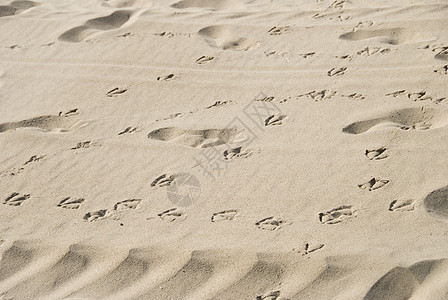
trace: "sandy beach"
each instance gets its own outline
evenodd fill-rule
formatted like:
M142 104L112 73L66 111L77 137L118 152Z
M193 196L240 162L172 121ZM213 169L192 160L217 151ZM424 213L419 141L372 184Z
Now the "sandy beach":
M335 299L448 299L448 2L444 0L367 1L363 0L184 0L0 1L0 241L0 300L39 299L252 299L256 300Z

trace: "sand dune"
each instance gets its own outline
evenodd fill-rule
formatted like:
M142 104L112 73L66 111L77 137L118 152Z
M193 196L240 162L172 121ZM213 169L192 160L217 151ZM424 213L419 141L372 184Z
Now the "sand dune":
M18 14L23 11L38 5L38 3L31 1L14 1L7 5L1 5L0 8L0 17L13 16L13 15Z
M79 42L83 40L93 33L101 31L105 31L113 29L119 28L123 25L129 20L131 16L131 12L123 10L114 12L108 16L96 18L88 20L85 24L71 29L65 32L60 36L59 35L59 40L63 41L72 42Z
M71 245L69 249L54 256L22 243L16 243L3 253L1 269L9 272L2 273L4 278L13 277L10 264L14 264L17 272L38 262L47 266L28 268L29 275L21 272L22 278L29 277L2 295L7 298L15 297L26 298L40 296L44 299L59 297L66 299L91 298L93 293L97 299L115 297L153 299L176 298L195 299L200 298L223 299L296 299L325 297L326 291L332 289L337 299L354 292L350 287L354 279L371 267L367 261L363 264L355 263L359 257L349 255L317 259L291 253L256 253L227 250L208 250L194 251L189 254L171 249L147 248L131 249L128 254L117 257L105 264L104 250L80 245ZM376 275L364 277L365 284L361 291L353 293L364 299L394 299L411 298L429 294L441 295L447 291L436 278L446 273L447 267L446 258L419 261L407 267L401 266L394 267L368 286L367 282L372 281ZM92 271L99 266L106 270ZM182 259L173 260L172 255ZM360 295L364 289L366 295ZM127 290L128 294L119 293Z

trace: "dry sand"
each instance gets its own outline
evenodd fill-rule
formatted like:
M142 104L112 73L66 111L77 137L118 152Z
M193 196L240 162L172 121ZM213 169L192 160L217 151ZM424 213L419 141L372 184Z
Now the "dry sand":
M395 1L339 0L296 1L292 0L185 0L7 1L1 0L0 13L0 299L420 299L448 299L448 1L402 0Z

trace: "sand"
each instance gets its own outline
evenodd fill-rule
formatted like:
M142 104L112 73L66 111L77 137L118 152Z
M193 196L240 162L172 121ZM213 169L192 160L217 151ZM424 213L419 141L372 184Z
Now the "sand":
M285 0L192 0L0 1L0 269L0 299L367 299L448 299L448 65L448 1L402 0L398 1L332 0L301 1Z

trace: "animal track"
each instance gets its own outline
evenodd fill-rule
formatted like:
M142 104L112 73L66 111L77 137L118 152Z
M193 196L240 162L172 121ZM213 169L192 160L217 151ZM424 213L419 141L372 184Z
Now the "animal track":
M293 249L293 251L295 251L299 253L303 256L304 256L319 250L323 248L324 246L324 244L319 244L312 246L310 243L306 242L303 247L304 248L298 249Z
M426 96L426 92L420 92L416 93L410 93L408 94L408 98L414 101L421 101L428 100L432 100L432 97L431 97L427 95ZM442 98L435 101L440 102L446 99L444 98Z
M270 126L281 125L284 119L285 120L287 117L288 116L280 114L282 115L272 115L267 118L264 122L265 127L266 126Z
M0 124L0 133L21 128L39 128L46 131L51 131L64 132L74 130L84 126L87 123L79 122L75 121L72 116L58 116L49 115L45 116L41 116L17 122L12 122Z
M418 92L416 93L410 93L408 94L408 98L414 101L432 100L432 98L426 95L426 92Z
M79 113L78 109L72 109L66 112L65 113L61 111L60 113L59 111L59 116L69 117L70 116L78 115Z
M115 204L113 208L113 210L104 209L92 212L89 212L82 218L86 221L90 222L102 220L110 217L115 215L117 213L122 211L138 209L142 200L140 199L128 199L126 200L120 201Z
M326 9L340 9L344 8L345 3L347 3L347 1L345 0L336 0Z
M362 21L364 22L360 22L351 30L354 31L355 31L362 28L372 27L375 24L371 21Z
M101 210L100 210L92 212L89 212L82 218L86 221L90 222L102 220L108 218L110 215L111 217L111 212L109 210L105 209Z
M419 101L423 101L428 100L432 101L437 104L439 104L443 102L446 98L446 97L439 98L435 98L431 96L428 95L427 92L423 91L418 91L420 92L411 92L407 93L407 98L412 100L416 102ZM400 90L398 91L386 94L385 96L389 96L396 97L406 94L406 90Z
M280 35L282 34L290 31L290 27L289 26L285 26L279 27L274 26L268 31L269 35Z
M126 33L118 35L116 36L120 38L125 38L135 35L131 32L126 32Z
M301 56L303 58L308 58L313 56L317 53L313 52L309 52L307 53L303 53L298 55Z
M442 75L447 75L448 73L448 65L445 65L440 68L435 70L434 71L434 72Z
M228 221L230 221L234 219L238 213L239 212L235 209L230 209L232 210L225 210L220 212L214 213L213 214L211 218L211 222Z
M171 201L177 205L182 207L190 205L199 197L200 192L199 183L197 179L193 176L187 173L179 173L175 174L170 175L164 174L155 179L151 184L151 187L155 187L159 188L164 187L173 186L173 188L167 190L168 197Z
M415 207L415 200L413 199L406 199L402 200L395 200L390 203L389 207L389 211L402 211L400 212L407 211L413 211Z
M427 108L421 107L423 108L410 108L394 111L384 116L363 121L353 123L343 128L343 132L351 134L360 134L365 132L384 129L397 128L403 130L425 130L439 128L445 126L448 122L448 113L444 111Z
M90 147L90 143L92 142L89 141L85 141L87 142L78 142L76 146L75 146L70 149L73 150L84 148L88 148Z
M275 51L264 51L264 54L268 57L275 55L275 56L286 57L286 55L289 53L287 52L282 52L282 53ZM286 58L287 61L290 61L288 60L290 59Z
M256 98L254 99L255 101L264 102L271 102L275 99L274 98L273 96L265 96L263 94L260 98Z
M303 254L303 255L307 255L311 253L319 250L323 248L324 246L324 244L318 244L312 247L310 243L305 243L305 248Z
M172 114L162 120L168 120L183 116L183 113L175 113L173 114Z
M170 186L173 182L175 179L179 177L179 174L170 174L172 175L163 174L155 179L151 184L151 187L163 187Z
M89 36L97 32L106 31L122 27L122 26L128 22L132 15L131 11L122 10L116 11L109 15L108 16L91 19L87 21L84 25L73 28L65 32L59 36L59 41L70 42L79 42L85 40Z
M397 91L390 93L385 94L385 96L388 96L397 97L401 95L405 94L406 90L401 90Z
M19 174L25 169L22 167L18 168L14 168L1 173L0 172L0 177L7 176L14 176Z
M324 13L326 12L333 9L337 8L340 9L336 6L331 5L322 13L316 13L311 17L314 19L328 18L330 20L339 21L341 22L346 21L351 19L351 16L344 16L341 14L334 16L334 13ZM333 2L336 3L337 1Z
M336 17L330 17L329 20L334 20L343 22L344 21L350 20L351 18L351 16L347 16L339 15Z
M342 95L342 97L346 97L352 100L361 100L365 99L364 95L358 93L355 93L347 95Z
M128 127L126 128L122 131L119 133L118 134L118 135L129 134L130 134L141 131L138 127Z
M340 68L333 68L327 72L327 74L329 77L338 76L344 75L347 69L347 67L342 67Z
M302 97L306 96L312 99L317 102L330 99L338 93L335 91L324 89L326 90L316 91L312 91L305 94L302 94L297 97Z
M253 150L250 149L242 151L242 147L236 147L238 148L229 149L225 150L223 154L225 160L230 160L238 158L246 158L252 155L253 154Z
M169 116L162 119L156 119L155 122L158 122L162 120L170 120L176 118L181 117L185 114L181 113L176 113L169 115ZM191 111L190 113L192 113Z
M367 189L365 190L372 191L381 188L390 182L388 181L390 180L382 180L374 178L371 179L371 180L363 184L359 184L358 187L362 189Z
M163 220L169 222L179 221L185 219L186 217L186 215L182 212L180 211L176 208L171 208L173 209L169 209L157 215Z
M162 141L166 142L171 141L184 145L195 148L204 148L213 147L221 145L232 142L236 136L237 132L236 128L215 129L195 130L184 130L179 128L173 127L169 127L165 128L162 128L151 131L148 135L148 138Z
M371 56L377 54L386 54L391 52L390 48L373 47L369 47L369 46L357 52L356 54L360 56Z
M434 58L442 60L448 60L448 46L440 45L428 45L422 49L430 49L434 52L436 52Z
M355 55L352 55L348 54L346 55L336 56L334 57L342 60L349 59L350 61L354 59Z
M24 194L22 195L16 192L14 192L8 197L7 197L3 203L4 204L12 206L21 206L26 200L30 198L31 195L29 194Z
M23 163L22 167L17 168L15 167L12 169L2 173L0 173L0 177L3 176L14 176L20 173L26 169L23 167L29 164L43 160L46 156L47 155L34 155L24 163Z
M319 219L322 224L336 224L344 221L350 218L355 217L356 217L356 212L352 207L351 205L347 206L341 206L337 208L331 210L324 213L320 213L319 215Z
M197 33L204 38L208 45L213 48L218 48L224 50L243 51L247 51L259 47L259 42L242 37L234 34L233 26L225 25L216 25L203 28Z
M387 149L384 147L379 147L381 148L370 150L366 150L365 153L366 157L370 159L371 160L379 160L387 158L389 155Z
M40 161L46 157L46 155L35 155L33 156L27 161L22 165L25 165L30 164L31 163Z
M116 97L116 96L124 94L126 91L127 93L127 89L123 89L118 87L115 87L115 88L107 92L106 95L108 97Z
M285 225L289 224L290 223L286 221L279 218L278 218L271 216L272 217L265 218L255 223L255 224L259 229L271 231L279 230L280 229Z
M318 19L323 18L327 16L326 14L317 13L313 15L312 18L314 19Z
M165 31L160 33L155 33L154 35L162 37L171 38L175 37L176 36L181 36L190 37L193 35L190 33L172 32Z
M428 93L425 92L417 92L415 93L408 93L408 98L416 102L417 101L422 101L429 100L434 102L437 104L438 104L444 101L446 98L444 97L436 99L426 94Z
M273 291L270 291L256 297L256 300L280 300L279 297L281 293L277 290Z
M115 204L113 209L115 210L113 211L123 211L133 209L137 209L139 208L142 201L142 199L129 199L121 201L120 201Z
M70 197L67 197L62 200L62 202L61 200L57 206L62 208L69 209L78 209L80 206L85 200L86 199L82 198L73 199Z
M208 109L214 108L226 105L231 103L233 101L228 100L230 101L217 101L213 104L205 108Z
M7 47L5 48L14 49L21 49L25 47L20 45L15 44Z
M347 59L352 62L357 56L363 56L368 57L379 54L387 54L391 52L390 48L373 47L368 46L352 54L342 56L338 56L336 57L344 60Z
M429 49L433 52L439 53L437 52L448 50L448 46L447 46L440 44L429 44L421 48L418 49Z
M160 33L156 33L153 35L164 37L171 38L175 36L176 36L176 34L172 32L169 32L165 31Z
M440 45L427 45L424 47L419 49L431 49L431 51L436 53L434 57L434 58L444 60L448 60L448 46Z
M176 78L174 74L169 74L169 75L158 77L157 76L157 81L169 81L175 78Z
M76 146L72 147L71 150L85 149L88 148L93 147L100 146L99 142L96 142L86 141L84 142L78 142Z
M212 56L202 56L200 57L196 60L197 65L198 64L204 64L204 63L212 61L215 58Z

